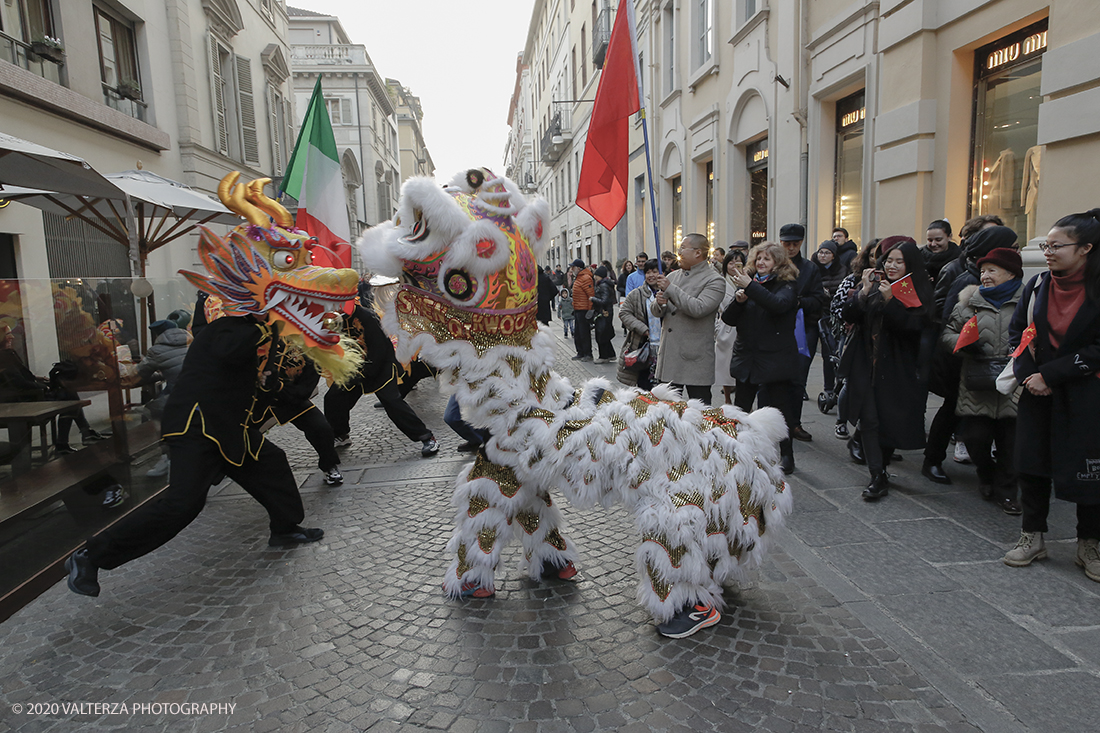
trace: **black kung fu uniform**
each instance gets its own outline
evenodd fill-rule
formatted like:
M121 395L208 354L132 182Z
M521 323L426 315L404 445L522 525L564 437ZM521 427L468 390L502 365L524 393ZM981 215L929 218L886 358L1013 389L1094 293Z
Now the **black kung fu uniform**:
M269 404L261 410L254 411L253 422L263 425L271 416L281 425L291 423L301 431L318 454L318 467L326 473L340 464L340 460L334 445L334 432L323 413L311 401L312 395L320 380L320 373L314 363L304 356L302 352L280 339L276 342L270 362L273 373L268 379L268 385L278 382L277 392L269 394L270 398Z
M264 391L264 371L270 371L269 354L273 344L271 328L250 317L222 317L204 327L196 337L187 354L179 380L169 396L161 427L171 458L170 485L158 499L88 541L88 558L98 568L111 569L150 552L170 540L199 515L214 481L224 473L234 480L268 511L272 535L293 532L305 516L302 500L284 452L259 434L250 418Z
M432 432L404 400L398 385L398 367L392 342L382 329L375 315L361 306L356 306L352 315L344 315L347 336L358 342L365 352L365 359L355 379L344 387L333 385L326 393L324 401L325 415L337 436L347 436L350 431L350 412L361 396L374 392L392 423L412 441L424 441L433 437Z

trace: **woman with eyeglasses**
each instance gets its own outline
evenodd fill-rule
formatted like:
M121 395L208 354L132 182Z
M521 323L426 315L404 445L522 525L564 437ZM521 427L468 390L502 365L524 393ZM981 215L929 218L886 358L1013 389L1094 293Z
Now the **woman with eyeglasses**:
M1027 345L1014 361L1014 376L1024 387L1019 401L1016 440L1016 461L1023 513L1021 535L1015 547L1004 556L1004 564L1018 568L1048 556L1044 542L1052 488L1057 498L1077 504L1077 546L1075 560L1089 579L1100 583L1100 431L1096 428L1100 406L1100 208L1058 219L1041 246L1049 271L1033 277L1026 286L1010 325L1010 342L1013 349L1026 340Z

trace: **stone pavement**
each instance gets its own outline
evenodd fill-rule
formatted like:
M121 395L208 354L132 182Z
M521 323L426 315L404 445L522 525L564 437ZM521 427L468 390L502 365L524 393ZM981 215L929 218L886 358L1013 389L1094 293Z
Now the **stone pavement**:
M0 731L128 730L140 725L157 730L351 731L356 730L540 731L645 730L788 731L1077 731L1094 729L1100 716L1100 588L1074 567L1072 507L1060 503L1052 513L1051 560L1023 569L1006 568L999 559L1018 534L1019 522L980 500L971 467L948 466L956 484L938 487L919 477L920 454L906 453L888 499L870 506L858 498L867 473L847 462L844 444L831 436L832 420L807 402L804 422L816 440L796 446L795 512L764 566L747 582L727 590L727 608L721 625L680 641L662 639L634 601L633 524L623 509L578 512L565 507L570 534L582 557L579 583L535 584L519 576L514 546L505 555L494 600L450 602L439 591L452 515L450 488L463 459L453 450L459 441L441 421L445 401L433 382L423 382L409 399L443 443L439 457L425 460L365 397L353 414L355 444L343 452L344 486L323 488L312 451L293 427L276 428L270 437L286 449L302 482L309 524L327 529L323 542L290 550L268 549L263 510L232 484L217 490L201 517L167 546L118 570L100 574L104 593L96 599L74 596L61 583L0 626ZM613 365L570 362L571 347L561 342L557 367L575 383L596 374L614 379ZM821 372L816 367L810 393L816 397ZM233 705L211 712L200 704Z

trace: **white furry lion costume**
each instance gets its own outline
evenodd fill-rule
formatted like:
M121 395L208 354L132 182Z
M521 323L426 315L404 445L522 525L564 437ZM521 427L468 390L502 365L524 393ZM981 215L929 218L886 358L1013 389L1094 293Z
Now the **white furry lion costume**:
M790 512L791 497L777 464L777 443L788 434L779 412L765 408L748 415L729 406L712 409L660 386L651 393L615 388L604 379L592 379L578 390L553 370L552 336L536 324L537 258L547 244L548 205L541 199L526 200L515 184L484 169L472 169L444 187L427 178L412 178L403 185L397 217L367 232L359 244L365 265L374 273L400 278L390 293L378 293L386 329L398 339L398 358L404 361L416 355L437 367L444 387L454 391L466 422L491 432L492 438L458 477L453 500L457 522L447 550L454 555L443 585L455 597L474 587L492 592L501 549L515 532L523 542L526 570L532 578L575 561L577 555L562 531L562 518L549 493L555 487L577 508L621 502L632 510L639 534L637 598L660 624L690 603L723 607L721 584L759 563L772 530Z

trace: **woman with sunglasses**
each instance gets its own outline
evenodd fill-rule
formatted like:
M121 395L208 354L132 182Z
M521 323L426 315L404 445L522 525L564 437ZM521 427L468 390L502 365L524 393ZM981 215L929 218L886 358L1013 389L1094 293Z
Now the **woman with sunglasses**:
M1016 440L1016 461L1023 513L1022 533L1015 547L1004 556L1004 564L1018 568L1048 556L1044 542L1052 488L1056 497L1077 504L1077 547L1075 561L1091 580L1100 582L1100 436L1095 420L1100 411L1100 208L1058 219L1041 246L1049 270L1031 279L1025 289L1010 324L1010 344L1015 349L1026 338L1027 345L1014 361L1014 376L1024 387L1019 401Z

